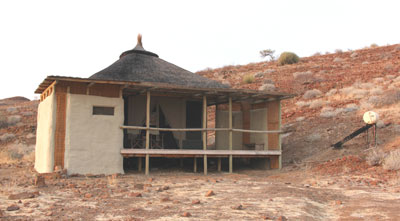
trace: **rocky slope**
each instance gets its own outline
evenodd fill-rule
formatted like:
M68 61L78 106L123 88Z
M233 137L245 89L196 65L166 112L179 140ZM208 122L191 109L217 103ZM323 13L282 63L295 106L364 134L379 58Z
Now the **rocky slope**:
M290 65L279 66L276 61L256 63L205 70L198 73L204 76L229 84L235 88L277 90L291 93L297 95L292 99L284 101L282 107L282 116L285 130L289 132L283 135L283 156L285 164L313 161L324 161L348 154L364 155L369 147L366 142L366 135L364 134L346 144L343 150L333 151L329 146L364 125L361 117L365 111L372 110L378 113L381 119L378 123L378 144L383 147L399 140L400 128L400 45L389 45L391 46L376 47L301 58L299 63ZM254 82L246 83L243 79L249 76L254 76Z

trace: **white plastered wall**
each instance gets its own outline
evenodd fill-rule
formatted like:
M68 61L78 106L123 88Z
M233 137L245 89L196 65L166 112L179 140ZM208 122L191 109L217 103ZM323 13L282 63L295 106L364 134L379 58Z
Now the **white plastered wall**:
M229 149L229 132L227 131L216 131L216 139L215 141L216 149L222 150L224 149L225 150ZM216 113L216 128L228 128L229 126L229 111L217 110ZM233 128L240 129L242 129L243 122L242 119L242 112L240 111L233 111L232 114L232 119L233 117L232 124ZM242 144L242 133L238 132L233 132L232 145L232 149L235 150L239 150L243 149Z
M253 130L268 130L267 112L267 108L262 108L264 109L258 109L250 110L250 129ZM256 144L263 144L265 148L268 144L268 134L256 133L251 133L250 136L250 142Z
M150 110L153 110L156 105L160 106L164 114L169 125L173 128L186 128L186 117L185 113L186 109L186 100L177 98L151 96L151 105ZM129 107L128 109L129 113L128 120L128 124L134 126L144 126L146 114L146 96L131 96L129 99ZM178 140L180 145L185 138L185 133L173 131L174 138Z
M124 117L124 103L122 98L112 98L86 95L68 94L67 99L65 154L64 165L69 174L105 174L124 173L123 168L123 158L119 151L123 148L123 130L119 127L123 125ZM114 107L114 116L100 115L92 115L93 106L99 106Z
M54 152L56 120L56 97L53 90L52 94L46 98L40 103L38 108L37 123L37 128L35 154L35 170L40 173L46 173L53 172L54 162Z

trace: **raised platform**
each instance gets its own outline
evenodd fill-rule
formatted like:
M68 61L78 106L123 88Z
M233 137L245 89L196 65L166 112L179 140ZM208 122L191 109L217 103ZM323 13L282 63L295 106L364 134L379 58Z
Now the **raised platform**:
M164 157L179 158L192 157L190 158L197 157L203 157L205 154L208 157L229 157L231 154L233 157L250 158L255 158L259 157L263 158L273 156L281 156L281 150L199 150L177 149L122 149L121 154L125 157L144 157L148 154L151 157Z

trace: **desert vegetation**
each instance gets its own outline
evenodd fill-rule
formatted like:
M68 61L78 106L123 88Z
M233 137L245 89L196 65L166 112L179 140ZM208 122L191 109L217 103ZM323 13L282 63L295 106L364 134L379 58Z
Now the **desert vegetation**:
M278 60L278 64L282 66L285 65L290 64L294 64L298 62L299 62L300 58L294 53L292 52L282 52Z

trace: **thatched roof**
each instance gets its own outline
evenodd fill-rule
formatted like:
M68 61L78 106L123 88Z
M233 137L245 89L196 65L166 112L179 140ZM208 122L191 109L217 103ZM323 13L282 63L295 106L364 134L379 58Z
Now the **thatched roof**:
M173 64L159 58L157 54L145 50L142 45L141 38L139 34L137 46L133 49L122 53L119 60L118 60L108 67L103 70L98 72L88 79L107 80L143 82L152 82L165 83L190 87L203 88L226 88L230 87L216 81L206 78L181 68Z

